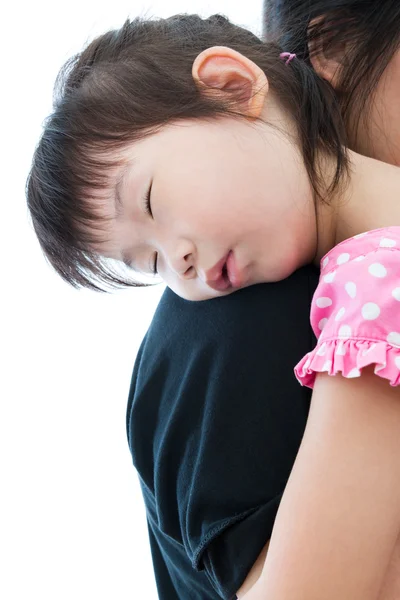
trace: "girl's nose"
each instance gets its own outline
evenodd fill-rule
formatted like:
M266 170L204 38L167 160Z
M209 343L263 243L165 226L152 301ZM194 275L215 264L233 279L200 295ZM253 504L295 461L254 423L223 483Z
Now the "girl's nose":
M171 268L180 278L189 279L193 278L196 274L195 265L194 249L189 242L180 242L171 253L169 262Z

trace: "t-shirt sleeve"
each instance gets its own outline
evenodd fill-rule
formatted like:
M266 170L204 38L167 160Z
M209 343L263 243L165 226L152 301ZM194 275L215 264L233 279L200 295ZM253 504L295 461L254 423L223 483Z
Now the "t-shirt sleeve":
M317 284L318 272L311 267L302 269L284 282L253 286L221 299L195 303L186 302L167 290L142 348L128 407L128 435L134 463L155 507L152 512L153 528L161 531L164 540L173 540L184 550L191 571L205 574L218 596L227 600L233 599L262 549L270 538L279 503L302 439L310 404L310 391L298 385L292 369L302 355L313 347L315 340L309 324L309 310L312 294ZM179 586L186 579L181 567ZM164 560L170 559L164 549Z
M313 387L317 373L325 372L331 375L341 374L345 378L359 377L364 368L373 365L375 374L388 380L392 386L400 385L400 249L396 247L379 247L364 254L352 253L353 247L357 247L357 239L353 238L346 245L347 252L339 254L332 267L321 273L321 278L312 302L311 313L311 322L318 340L316 347L303 358L295 368L296 377L304 385ZM391 242L387 238L383 238L383 242Z

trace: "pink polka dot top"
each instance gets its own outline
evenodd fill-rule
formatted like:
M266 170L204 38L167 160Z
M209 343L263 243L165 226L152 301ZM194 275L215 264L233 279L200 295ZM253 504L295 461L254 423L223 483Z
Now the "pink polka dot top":
M295 368L295 374L301 384L312 388L317 372L326 372L332 375L340 373L347 378L359 377L363 368L374 364L375 375L388 379L392 386L400 385L400 226L369 231L344 241L336 246L322 259L320 280L312 301L311 310L311 324L318 340L315 349L304 357Z

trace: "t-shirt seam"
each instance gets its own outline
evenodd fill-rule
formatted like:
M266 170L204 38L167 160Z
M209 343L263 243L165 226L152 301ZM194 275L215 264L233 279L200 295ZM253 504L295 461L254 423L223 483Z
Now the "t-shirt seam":
M198 571L198 565L201 555L204 551L209 542L216 538L226 527L242 520L247 516L257 511L260 507L264 506L264 503L256 507L243 512L239 514L229 518L225 520L215 528L210 531L204 538L200 543L195 551L193 552L192 565Z

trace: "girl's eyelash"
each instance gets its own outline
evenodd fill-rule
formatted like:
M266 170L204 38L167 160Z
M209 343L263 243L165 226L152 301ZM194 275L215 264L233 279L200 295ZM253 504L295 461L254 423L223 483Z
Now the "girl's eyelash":
M153 270L153 274L156 275L158 274L157 266L158 260L158 254L157 251L154 255Z
M145 208L145 212L151 216L153 218L151 207L151 195L152 181L147 191L144 201ZM152 271L154 275L158 274L157 266L158 258L158 253L155 253L154 256Z
M152 183L151 183L148 189L144 200L145 210L146 213L153 217L151 207L151 193Z

